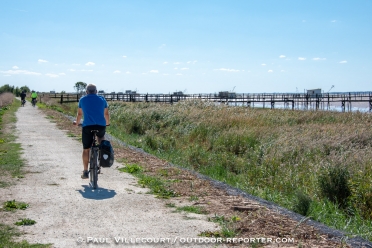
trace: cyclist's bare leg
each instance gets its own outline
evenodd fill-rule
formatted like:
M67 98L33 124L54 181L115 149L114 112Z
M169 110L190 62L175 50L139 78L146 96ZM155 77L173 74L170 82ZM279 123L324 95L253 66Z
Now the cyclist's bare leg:
M89 158L89 154L90 148L86 149L83 149L82 157L83 161L84 171L88 171Z

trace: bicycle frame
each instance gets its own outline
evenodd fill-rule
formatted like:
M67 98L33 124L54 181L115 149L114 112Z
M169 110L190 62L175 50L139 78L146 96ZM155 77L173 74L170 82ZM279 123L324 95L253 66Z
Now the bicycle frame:
M90 176L90 184L95 190L98 186L98 180L99 160L99 146L97 143L97 139L96 132L97 134L98 130L93 130L91 131L93 134L93 140L92 145L90 151L90 166L89 170Z

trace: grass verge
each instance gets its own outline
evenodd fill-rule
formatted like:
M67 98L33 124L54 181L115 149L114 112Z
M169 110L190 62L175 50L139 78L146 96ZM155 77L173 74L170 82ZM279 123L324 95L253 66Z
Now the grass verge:
M16 136L14 134L16 119L15 113L20 105L19 100L13 100L11 104L0 108L0 123L1 127L0 138L0 174L2 175L0 178L0 187L8 187L14 182L8 177L19 178L23 178L24 176L22 169L24 162L21 158L21 149L20 144L15 143ZM5 224L0 222L0 247L19 248L26 248L30 247L35 248L40 248L49 247L52 245L46 244L30 244L26 241L17 242L13 239L22 235L22 233L14 227ZM5 203L4 204L4 208L9 210L16 209L21 209L25 208L27 204L14 201L10 201ZM31 223L30 221L22 222L23 223Z
M146 187L150 189L150 193L155 195L159 198L163 198L167 199L172 197L176 197L178 196L177 192L176 192L171 189L170 188L170 184L173 182L170 180L166 180L159 178L161 177L150 176L145 174L143 168L137 164L127 164L126 167L120 168L119 171L130 173L138 178L138 184L143 187Z

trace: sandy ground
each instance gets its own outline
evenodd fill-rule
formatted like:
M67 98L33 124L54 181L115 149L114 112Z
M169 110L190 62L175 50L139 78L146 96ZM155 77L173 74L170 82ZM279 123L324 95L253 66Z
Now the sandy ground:
M81 143L75 139L68 137L67 132L58 129L38 108L33 108L29 103L19 109L16 114L18 120L16 124L17 142L21 143L26 164L25 169L28 173L16 185L6 188L0 188L1 201L14 200L29 203L28 209L14 213L5 214L5 222L11 225L19 218L29 218L36 221L36 225L19 228L26 233L20 238L32 243L51 243L53 247L181 247L188 246L180 242L187 238L199 238L198 234L205 230L213 231L219 229L216 223L207 221L207 215L188 214L176 212L171 208L166 207L164 201L146 193L147 189L142 188L136 184L136 179L128 174L120 172L115 168L124 166L115 162L112 168L104 169L103 174L99 175L99 187L96 191L89 187L88 180L81 179L82 165L81 155L82 147ZM208 247L214 246L192 242L189 246ZM156 244L147 242L161 242Z

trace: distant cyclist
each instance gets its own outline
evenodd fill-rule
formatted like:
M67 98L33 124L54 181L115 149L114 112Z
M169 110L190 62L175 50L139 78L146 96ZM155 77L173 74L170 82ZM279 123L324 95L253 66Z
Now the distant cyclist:
M36 104L38 95L37 94L33 89L31 95L32 100L31 101L34 106Z
M26 93L25 91L22 91L21 95L20 93L21 100L21 104L23 107L25 103Z
M89 153L93 140L93 136L90 130L98 130L97 137L99 144L104 138L106 128L110 123L110 119L107 102L104 97L97 95L97 87L93 84L89 84L86 89L87 95L83 96L79 101L77 114L76 121L73 122L74 125L78 125L84 116L84 119L82 125L82 135L83 151L82 155L84 171L80 178L85 179L89 178L88 164L89 162Z

